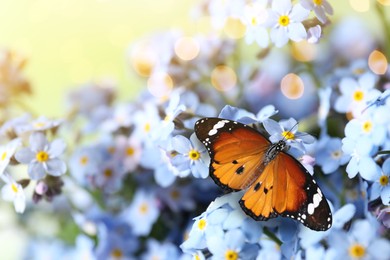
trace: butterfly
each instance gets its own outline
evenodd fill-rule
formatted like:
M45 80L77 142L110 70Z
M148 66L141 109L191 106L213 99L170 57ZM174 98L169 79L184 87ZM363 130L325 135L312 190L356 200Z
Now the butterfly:
M273 144L258 131L245 124L220 118L202 118L195 123L195 132L197 137L205 146L210 156L209 173L214 182L228 191L246 190L239 203L244 212L254 219L263 221L280 216L295 219L312 230L324 231L330 228L332 224L332 215L327 201L318 185L311 175L299 161L285 151L290 147L284 139Z

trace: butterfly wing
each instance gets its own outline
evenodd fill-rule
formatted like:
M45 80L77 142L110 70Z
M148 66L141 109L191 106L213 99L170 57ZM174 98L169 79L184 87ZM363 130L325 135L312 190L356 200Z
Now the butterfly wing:
M264 171L246 192L240 201L240 205L248 215L257 220L266 220L278 215L291 218L296 219L306 226L313 230L322 231L329 229L331 227L332 219L330 208L320 189L310 174L299 161L287 153L281 152L265 167Z
M227 190L240 190L248 187L256 180L263 170L263 161L264 153L270 143L267 139L254 129L238 122L217 118L203 118L196 122L195 127L195 132L198 138L206 147L211 158L210 165L210 175L217 184Z

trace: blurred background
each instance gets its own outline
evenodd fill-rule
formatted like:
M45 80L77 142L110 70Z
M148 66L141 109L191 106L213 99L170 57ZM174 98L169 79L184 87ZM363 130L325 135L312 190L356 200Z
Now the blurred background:
M193 8L202 1L192 0L179 1L175 0L144 0L140 1L118 0L1 0L0 4L0 48L12 50L27 60L24 71L27 79L31 82L33 94L25 99L25 105L37 114L59 117L65 114L64 107L64 95L68 90L86 82L98 80L112 80L118 84L120 100L129 100L145 86L145 81L132 70L126 54L133 41L154 32L175 28L182 30L185 34L192 35L202 32L207 32L207 23L193 20ZM22 228L18 227L12 206L0 201L0 242L1 259L18 259L22 253L20 250L28 239ZM335 11L333 22L351 15L364 18L369 28L375 33L380 25L373 8L376 1L362 0L349 0L345 1L329 0ZM60 228L55 221L37 215L31 224L41 228L43 232L54 232ZM382 0L383 3L389 7L390 1Z
M126 59L126 51L134 40L154 32L174 28L182 30L185 34L192 35L208 30L205 19L197 20L193 19L194 7L202 1L196 0L177 1L173 0L147 0L139 1L117 0L86 0L82 1L72 0L1 0L0 5L0 48L9 48L28 60L24 70L27 79L32 83L33 95L25 101L29 108L39 114L43 114L47 116L61 116L64 112L63 96L68 89L89 81L110 79L117 83L120 88L119 95L122 99L128 99L144 87L145 81L130 72L129 63ZM336 12L331 20L335 21L346 16L356 15L367 18L370 27L374 30L379 27L375 12L371 12L376 1L362 0L330 1ZM379 1L388 4L388 0Z

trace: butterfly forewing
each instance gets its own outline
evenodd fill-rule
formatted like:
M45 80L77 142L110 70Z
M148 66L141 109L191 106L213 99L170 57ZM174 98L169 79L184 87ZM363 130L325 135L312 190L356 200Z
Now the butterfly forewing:
M262 170L262 160L265 151L270 144L268 140L257 131L247 126L237 122L216 118L205 118L196 122L195 127L195 132L198 138L206 147L211 158L210 165L210 175L216 183L225 189L230 190L240 190L249 186L260 174Z

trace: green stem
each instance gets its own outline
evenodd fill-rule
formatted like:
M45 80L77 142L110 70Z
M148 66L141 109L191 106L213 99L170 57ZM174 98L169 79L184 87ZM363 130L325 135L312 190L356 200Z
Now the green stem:
M263 228L263 233L266 235L272 240L280 246L282 245L282 241L273 233L266 227Z

